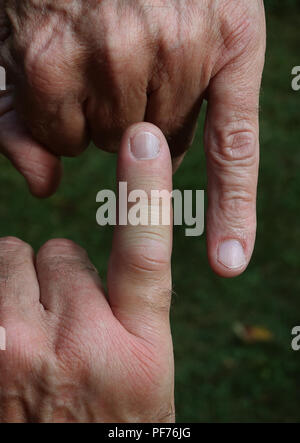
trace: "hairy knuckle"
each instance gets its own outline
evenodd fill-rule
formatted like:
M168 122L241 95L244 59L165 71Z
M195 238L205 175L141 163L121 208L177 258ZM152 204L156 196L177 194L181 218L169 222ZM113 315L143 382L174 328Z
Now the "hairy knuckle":
M39 257L43 256L45 258L55 256L70 255L68 256L76 255L80 252L82 253L84 250L79 246L71 240L65 239L51 239L44 244L41 248L39 252Z
M7 236L7 237L0 238L0 255L4 260L8 257L8 253L10 257L11 256L16 257L16 253L18 253L18 256L31 255L33 250L32 250L31 246L20 239L16 237L11 236Z
M63 239L58 239L54 240L51 240L42 247L38 253L37 260L37 265L38 271L43 273L44 277L59 281L62 285L63 290L69 290L68 286L72 280L73 290L78 287L82 289L82 280L78 278L79 273L92 272L97 273L96 269L90 261L85 250L71 241Z

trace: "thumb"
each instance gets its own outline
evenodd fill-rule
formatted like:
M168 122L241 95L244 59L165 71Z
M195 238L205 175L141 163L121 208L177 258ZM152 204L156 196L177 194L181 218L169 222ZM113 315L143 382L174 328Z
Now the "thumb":
M171 286L171 263L172 235L171 201L172 179L172 165L168 145L161 131L151 124L141 123L132 126L126 132L121 143L118 162L119 204L119 216L118 225L115 230L112 250L108 273L108 290L111 307L115 315L128 331L143 338L154 331L161 334L165 330L169 330L169 317ZM127 208L125 198L129 200Z

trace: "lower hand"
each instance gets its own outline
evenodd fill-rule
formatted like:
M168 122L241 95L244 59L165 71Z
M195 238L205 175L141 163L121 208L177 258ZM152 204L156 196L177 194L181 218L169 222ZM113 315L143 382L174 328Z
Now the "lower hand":
M2 422L167 422L174 421L173 383L174 379L172 342L169 321L171 286L170 260L171 252L171 226L123 226L116 228L107 279L108 293L106 298L99 276L82 248L67 240L50 240L39 251L36 257L29 245L15 238L0 239L1 276L0 281L0 325L6 329L7 349L0 352L0 418ZM171 191L172 169L168 146L160 131L152 125L140 124L130 128L123 137L119 155L118 178L128 183L128 192L134 188L149 191L153 189ZM146 160L151 150L146 138L151 141L158 137L158 143L152 143L156 157Z

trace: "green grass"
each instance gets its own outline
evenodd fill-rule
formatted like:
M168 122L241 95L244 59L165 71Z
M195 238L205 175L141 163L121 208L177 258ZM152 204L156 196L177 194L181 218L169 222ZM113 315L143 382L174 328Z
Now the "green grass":
M300 421L300 352L291 352L291 327L300 324L300 175L299 123L300 109L300 93L293 92L290 88L292 67L300 64L299 49L300 14L291 13L283 17L273 15L268 17L268 48L261 103L261 161L258 200L258 232L256 246L252 261L244 275L232 280L222 279L213 274L207 263L204 236L197 239L185 237L183 228L176 228L174 236L173 275L175 295L173 300L172 320L176 365L176 401L178 421ZM65 160L65 173L62 186L55 196L45 201L39 201L30 196L21 178L4 158L0 159L1 182L0 193L0 236L15 235L30 243L37 250L48 238L63 237L70 238L86 248L102 276L105 276L112 234L112 228L101 228L96 225L95 216L97 208L95 197L98 190L115 186L115 157L92 149L77 159ZM174 187L189 189L205 189L205 162L202 150L203 113L194 146L174 179ZM261 325L271 330L275 340L267 344L245 345L237 340L231 328L236 321L252 325Z

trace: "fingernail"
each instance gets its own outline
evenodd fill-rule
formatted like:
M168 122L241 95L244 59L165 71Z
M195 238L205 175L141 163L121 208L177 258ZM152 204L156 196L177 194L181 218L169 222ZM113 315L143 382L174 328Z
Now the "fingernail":
M242 244L239 241L232 239L226 240L219 245L218 252L218 261L226 267L230 269L236 269L241 267L246 264L246 259L244 251Z
M159 154L160 148L160 143L158 138L153 134L149 132L140 132L135 135L130 141L130 145L131 151L134 157L139 160L145 160L152 159L156 158Z

